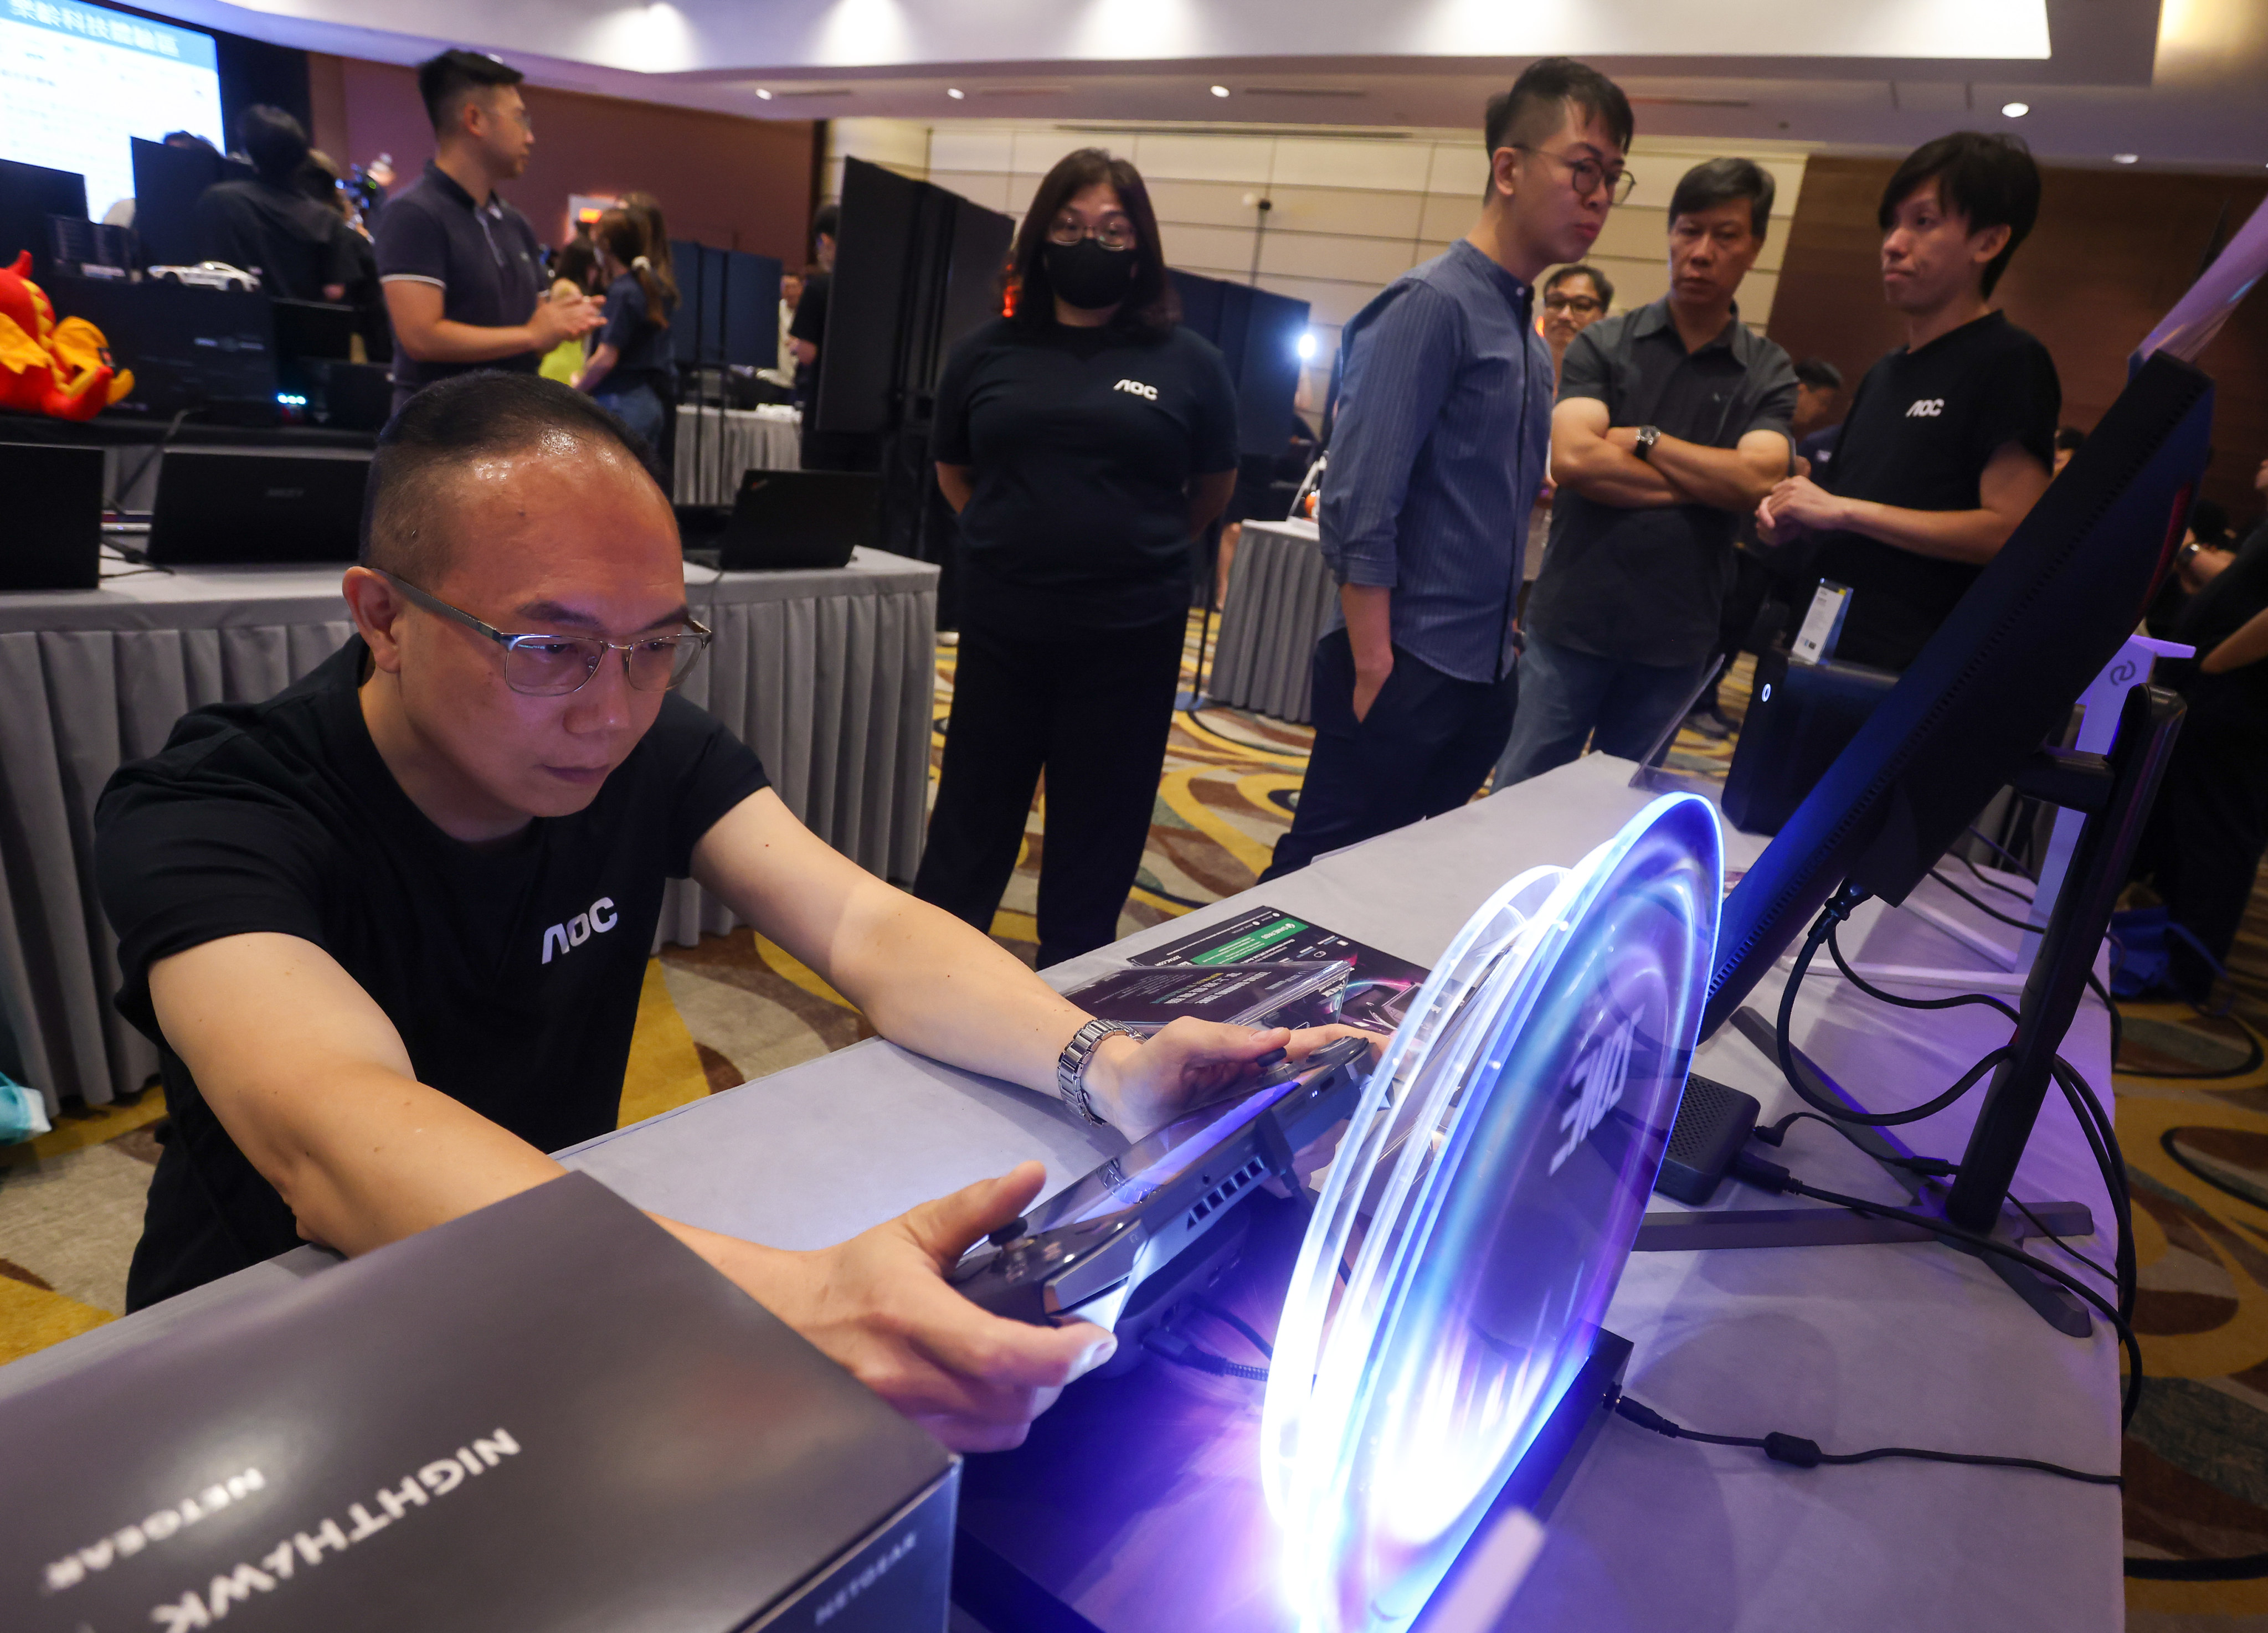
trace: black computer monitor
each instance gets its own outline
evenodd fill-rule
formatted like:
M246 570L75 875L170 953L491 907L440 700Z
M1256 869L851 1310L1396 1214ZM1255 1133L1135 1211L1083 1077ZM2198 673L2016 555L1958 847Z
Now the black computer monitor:
M760 369L776 368L778 359L778 310L783 265L773 258L744 252L722 252L725 257L724 297L722 305L722 359L725 364Z
M1211 341L1222 353L1237 389L1240 451L1246 457L1274 459L1282 453L1290 427L1302 366L1298 347L1308 324L1309 303L1254 287L1177 270L1172 274L1182 305L1183 325Z
M676 239L669 240L673 268L679 292L679 306L672 320L669 330L673 358L680 364L695 364L715 359L704 357L702 351L701 291L703 271L703 246L694 240Z
M105 411L105 417L165 421L186 410L202 424L273 425L278 417L278 382L274 302L259 291L215 290L156 279L134 283L62 277L48 289L58 317L83 317L100 329L118 365L134 371L136 384L128 396Z
M202 258L202 246L195 223L195 204L206 188L222 180L252 179L257 174L248 165L227 159L204 148L175 147L134 137L130 142L136 199L135 230L141 241L144 262L148 265L192 265Z
M817 431L874 435L894 428L898 420L904 312L918 242L924 184L856 158L846 160L835 268L831 277L826 329L820 342L815 403L806 403L805 412Z
M1725 1022L1825 902L1845 881L1891 903L1901 902L2026 760L2064 731L2075 702L2130 636L2182 541L2190 499L2210 454L2213 382L2187 364L2161 351L2143 364L2087 440L1725 901L1703 1036Z
M11 266L21 251L32 252L33 279L44 285L53 275L49 216L60 216L84 220L88 215L85 181L82 174L0 158L0 267Z

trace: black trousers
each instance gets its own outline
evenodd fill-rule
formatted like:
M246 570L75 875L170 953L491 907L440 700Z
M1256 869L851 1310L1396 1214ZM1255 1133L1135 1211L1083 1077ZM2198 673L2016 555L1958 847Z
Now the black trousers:
M1118 917L1138 873L1154 811L1179 680L1186 621L1179 617L1130 630L1080 631L1071 639L1041 640L965 628L961 633L940 781L913 893L988 932L1014 866L1042 768L1048 782L1038 897L1039 967L1043 967L1116 940Z
M1513 721L1515 680L1512 673L1495 682L1470 682L1447 675L1396 647L1392 672L1366 716L1357 722L1351 707L1355 673L1349 637L1342 628L1320 638L1313 659L1312 707L1316 737L1292 828L1278 842L1263 881L1302 867L1314 857L1454 808L1471 798L1506 746Z
M2138 856L2137 872L2152 876L2173 921L2194 934L2216 958L2225 962L2244 915L2268 841L2268 722L2262 721L2250 688L2229 676L2195 675L2184 688L2188 707ZM2185 944L2176 940L2169 952L2175 983L2191 997L2202 998L2211 987L2212 973Z

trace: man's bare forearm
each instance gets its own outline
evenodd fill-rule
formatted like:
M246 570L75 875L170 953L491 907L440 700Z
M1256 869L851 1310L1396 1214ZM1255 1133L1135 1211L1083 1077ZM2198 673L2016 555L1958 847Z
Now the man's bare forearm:
M1742 514L1753 509L1786 473L1784 469L1764 474L1749 457L1736 449L1712 448L1663 435L1653 445L1646 466L1679 491L1685 501Z
M1391 670L1393 661L1391 628L1391 587L1350 585L1340 587L1342 608L1355 666L1359 674Z
M2201 658L2201 667L2206 673L2220 673L2247 666L2268 658L2268 610L2257 614Z
M1683 491L1662 472L1602 440L1594 439L1580 448L1561 452L1555 444L1550 472L1553 483L1599 504L1624 509L1664 508L1689 502Z

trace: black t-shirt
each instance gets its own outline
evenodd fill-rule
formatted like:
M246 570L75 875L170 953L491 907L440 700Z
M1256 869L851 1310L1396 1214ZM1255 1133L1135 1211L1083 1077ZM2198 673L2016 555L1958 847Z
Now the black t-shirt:
M1191 478L1235 470L1239 455L1235 391L1219 350L1185 327L1156 337L1126 326L1025 327L1002 318L973 333L954 350L937 392L932 453L937 462L972 467L974 496L960 519L964 562L963 622L1045 639L1053 631L1135 628L1180 615L1189 605L1192 570L1186 486Z
M2062 396L2054 364L2042 343L1994 311L1912 351L1897 349L1874 364L1859 386L1821 484L1838 495L1918 511L1962 511L1980 508L1982 474L1997 451L2013 442L2050 469ZM1853 589L1836 656L1843 660L1896 670L1907 666L1978 576L1982 568L1918 555L1851 532L1823 534L1814 559L1816 575Z
M613 281L606 293L603 309L604 322L598 342L616 348L617 362L596 388L600 391L627 390L640 383L659 385L667 379L670 371L668 330L651 314L645 293L634 275L627 274Z
M791 338L818 347L823 345L832 275L822 270L807 274L789 330ZM812 408L816 379L816 364L798 363L793 386L809 417Z
M536 821L502 847L476 849L446 837L403 794L367 734L357 691L367 650L357 636L294 687L260 704L213 706L184 716L161 754L118 770L96 812L97 872L105 908L120 937L121 1014L158 1045L173 1131L156 1176L129 1278L129 1304L137 1308L291 1248L298 1239L290 1209L231 1141L157 1026L147 982L152 962L225 936L272 931L311 940L335 958L394 1023L419 1078L548 1151L614 1128L640 993L666 879L686 876L695 844L718 818L768 782L754 754L711 716L672 693L654 725L583 813Z
M336 212L307 197L259 180L239 180L217 183L199 195L193 216L202 255L261 274L263 291L276 298L303 301L323 301L325 286L354 283L357 268L342 238L350 232Z

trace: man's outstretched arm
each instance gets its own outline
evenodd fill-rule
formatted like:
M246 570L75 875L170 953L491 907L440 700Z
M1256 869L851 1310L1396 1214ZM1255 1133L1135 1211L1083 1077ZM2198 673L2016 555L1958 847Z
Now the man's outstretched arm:
M858 1005L886 1039L933 1058L1051 1095L1058 1056L1088 1017L989 938L960 920L876 879L816 838L768 788L747 798L711 827L694 850L694 878ZM1256 1056L1282 1046L1299 1056L1333 1033L1249 1029L1187 1020L1176 1022L1143 1044L1120 1034L1104 1040L1087 1076L1097 1110L1130 1138L1140 1137L1187 1108L1226 1092Z
M231 1137L292 1209L303 1235L353 1254L365 1252L555 1179L564 1171L547 1155L458 1101L417 1081L396 1028L372 998L318 945L291 935L256 933L224 938L158 961L148 976L158 1024ZM994 1318L954 1293L940 1275L977 1238L1022 1212L1043 1182L1038 1164L928 1203L836 1247L807 1254L775 1249L661 1217L658 1222L897 1408L961 1450L1012 1446L1063 1384L1108 1357L1113 1341L1090 1325L1039 1328Z

